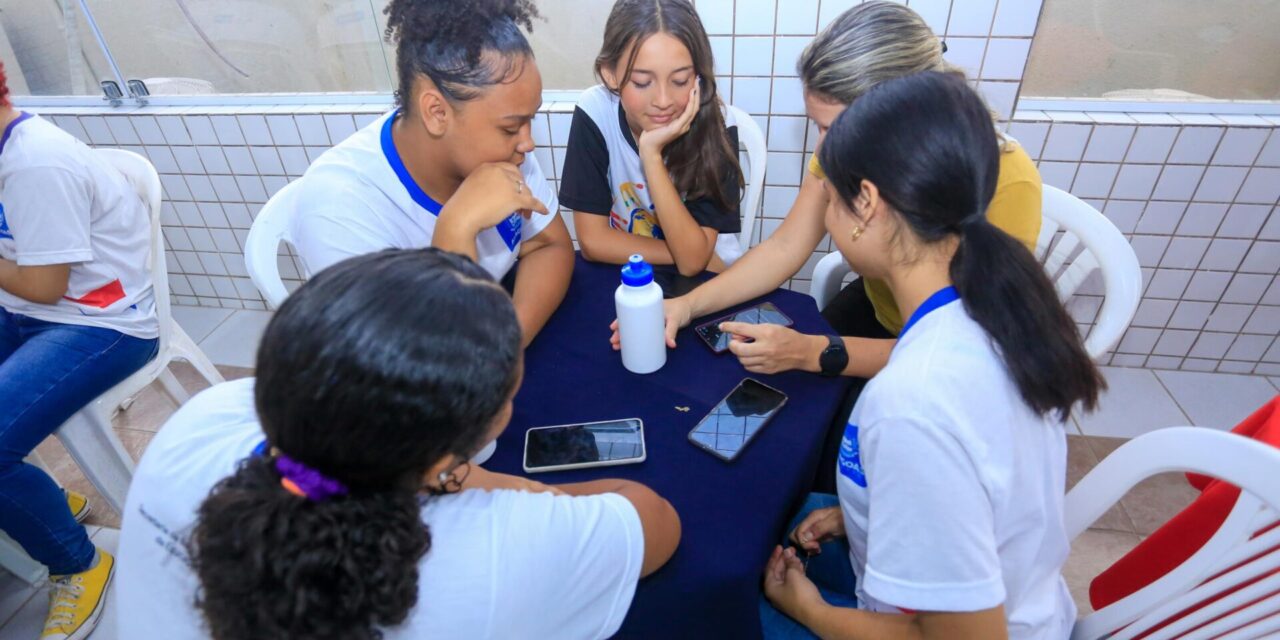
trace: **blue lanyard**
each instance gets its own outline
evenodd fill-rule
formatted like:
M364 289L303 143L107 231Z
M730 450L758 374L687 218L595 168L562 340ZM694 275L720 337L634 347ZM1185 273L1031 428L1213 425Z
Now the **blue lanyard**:
M15 119L6 127L0 140L0 153L3 153L3 150L10 137L12 132L17 125L26 120L32 117L30 113L25 112L21 112L19 116Z
M898 335L900 341L916 323L933 311L959 299L959 295L954 286L948 286L931 295L915 310Z
M438 216L442 206L422 190L407 170L395 145L392 132L394 122L401 115L398 111L386 119L381 134L381 146L385 157L401 183L415 202L434 216ZM522 218L518 213L514 213L495 227L509 249L515 251L522 239Z

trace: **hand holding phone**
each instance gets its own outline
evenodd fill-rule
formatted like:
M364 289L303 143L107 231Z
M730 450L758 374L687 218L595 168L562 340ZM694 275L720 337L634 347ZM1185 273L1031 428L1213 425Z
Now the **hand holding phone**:
M722 353L728 349L733 335L720 330L720 324L726 322L737 322L749 324L775 324L783 326L789 326L793 324L792 320L772 303L766 302L716 319L697 326L694 330L715 353Z

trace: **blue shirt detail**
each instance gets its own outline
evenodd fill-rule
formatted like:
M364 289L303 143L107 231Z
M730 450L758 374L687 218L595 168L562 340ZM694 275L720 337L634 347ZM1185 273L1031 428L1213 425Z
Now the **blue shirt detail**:
M845 428L840 447L838 458L838 471L857 485L863 488L868 486L866 476L860 460L860 448L858 439L859 427L849 422Z
M954 286L948 286L931 295L912 314L899 334L898 338L899 342L917 322L933 311L959 299L959 295Z
M4 208L2 203L0 203L0 239L14 239L14 238L7 223L7 217L6 219Z
M386 119L381 134L381 148L389 164L413 201L434 216L438 216L442 208L442 204L437 202L422 190L407 170L395 145L392 132L394 122L401 115L399 111ZM509 249L515 251L522 239L522 230L523 218L516 212L495 227Z

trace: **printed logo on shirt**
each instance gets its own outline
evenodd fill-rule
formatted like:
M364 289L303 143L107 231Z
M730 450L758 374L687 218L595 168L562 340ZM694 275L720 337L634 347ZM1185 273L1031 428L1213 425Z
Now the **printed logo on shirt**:
M82 305L104 309L127 297L121 282L117 279L100 288L94 290L79 298L72 298L68 296L63 296L67 300Z
M849 422L846 427L842 439L838 459L838 468L840 473L862 488L867 488L867 480L861 463L858 437L859 427Z
M510 250L515 251L522 238L522 227L523 219L521 215L517 212L499 224L496 228L499 234L503 239L505 243Z
M0 203L0 239L14 239L9 228L2 203Z
M610 223L613 228L624 230L631 234L658 239L666 239L657 221L652 204L648 209L644 208L638 192L644 189L644 185L640 183L625 182L619 188L619 192L622 196L620 204L621 208L628 213L624 216L616 211L610 211Z

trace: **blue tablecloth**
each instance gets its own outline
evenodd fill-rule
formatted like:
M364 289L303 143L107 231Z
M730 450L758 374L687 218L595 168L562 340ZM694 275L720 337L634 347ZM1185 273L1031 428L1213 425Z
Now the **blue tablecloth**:
M715 355L689 328L681 331L663 369L643 377L624 370L619 354L609 349L609 325L615 316L613 293L619 282L619 267L587 263L579 257L566 300L527 351L525 380L515 402L514 416L487 468L521 475L524 434L531 427L637 417L644 421L647 456L645 463L585 470L536 474L536 479L552 484L619 476L644 483L669 500L680 514L684 531L680 546L669 564L640 583L619 638L759 638L758 602L763 564L812 482L824 435L848 383L797 371L769 377L747 373L731 354ZM733 463L726 463L691 445L686 436L699 420L741 380L750 375L787 393L790 401ZM808 333L831 332L809 296L780 290L744 306L766 300L774 303L794 320L796 329Z

